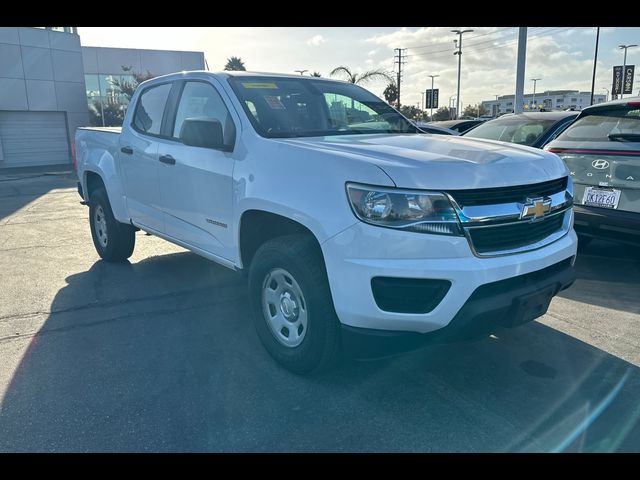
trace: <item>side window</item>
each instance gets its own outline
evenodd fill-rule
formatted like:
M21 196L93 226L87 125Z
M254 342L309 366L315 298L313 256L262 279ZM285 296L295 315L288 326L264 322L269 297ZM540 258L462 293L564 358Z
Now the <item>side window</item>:
M171 84L163 84L158 86L149 88L142 93L138 101L133 121L135 128L142 133L160 134L161 125L166 102L171 88Z
M218 92L208 83L191 81L185 84L177 111L173 132L173 137L177 139L181 139L181 129L186 118L200 118L213 119L219 121L223 130L224 146L232 146L235 141L235 127L230 114Z

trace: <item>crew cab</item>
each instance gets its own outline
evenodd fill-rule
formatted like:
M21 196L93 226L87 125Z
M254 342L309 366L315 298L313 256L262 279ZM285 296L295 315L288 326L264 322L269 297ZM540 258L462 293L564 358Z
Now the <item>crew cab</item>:
M95 249L105 261L123 261L132 254L138 229L180 245L217 263L248 274L248 299L257 333L268 352L284 367L303 374L330 366L341 353L364 344L430 338L448 341L530 321L545 313L552 297L572 283L577 241L573 226L573 188L568 169L557 155L524 146L461 137L425 134L385 102L357 85L322 78L241 72L181 72L142 82L133 95L121 129L78 128L75 141L79 190L89 209L89 221Z

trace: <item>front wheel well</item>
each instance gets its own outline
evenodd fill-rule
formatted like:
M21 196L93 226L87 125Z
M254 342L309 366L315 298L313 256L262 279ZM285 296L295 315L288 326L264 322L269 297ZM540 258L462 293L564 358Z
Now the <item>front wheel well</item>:
M305 226L298 222L283 216L269 212L258 210L248 210L242 214L240 221L239 243L240 247L240 254L244 273L247 272L254 256L259 247L266 242L274 238L288 235L297 234L307 235L312 238L319 249L321 248L314 234Z

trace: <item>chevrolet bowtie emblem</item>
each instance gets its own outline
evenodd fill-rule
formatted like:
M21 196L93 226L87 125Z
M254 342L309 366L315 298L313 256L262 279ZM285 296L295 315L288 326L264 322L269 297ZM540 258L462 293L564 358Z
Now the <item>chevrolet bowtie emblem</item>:
M539 198L527 198L526 203L523 205L520 217L522 219L530 219L533 221L539 220L543 218L547 212L549 212L551 208L551 199L547 197L541 197Z

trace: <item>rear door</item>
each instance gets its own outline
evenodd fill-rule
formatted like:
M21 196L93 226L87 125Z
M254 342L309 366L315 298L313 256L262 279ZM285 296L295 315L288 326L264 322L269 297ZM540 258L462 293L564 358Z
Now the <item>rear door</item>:
M606 108L587 111L546 148L562 157L569 169L574 181L574 203L603 208L609 208L640 213L640 104L633 104L625 105L612 105Z
M161 128L172 83L164 83L150 86L141 92L136 104L131 125L124 127L120 137L120 151L118 152L129 214L136 224L160 232L164 232L164 225L159 186L158 172L159 168L158 147L158 141L162 136Z

